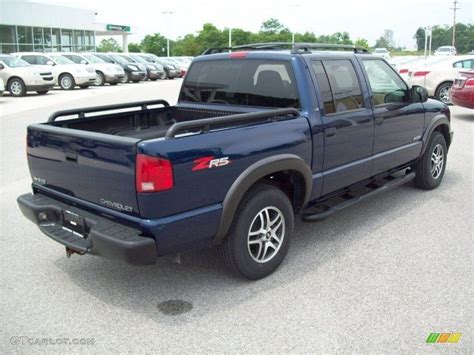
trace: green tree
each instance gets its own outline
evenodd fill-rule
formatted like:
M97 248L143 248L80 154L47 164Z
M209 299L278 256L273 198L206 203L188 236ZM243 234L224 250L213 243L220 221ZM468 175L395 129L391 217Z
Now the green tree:
M153 34L145 36L140 45L143 52L148 53L152 53L158 56L166 56L167 52L167 39L159 33L155 33ZM172 47L171 44L170 42L170 47Z
M380 38L376 40L375 47L378 48L382 48L393 49L395 45L394 36L393 30L389 29L385 29L383 34Z
M417 50L420 51L424 50L425 40L425 32L424 28L420 27L419 27L416 32L413 38L414 38L416 42Z
M141 45L138 43L132 43L128 44L128 51L132 53L140 53L141 51Z
M116 40L112 38L107 38L109 39L103 39L97 47L97 51L100 52L122 52L122 48L121 47Z
M367 40L362 38L359 38L353 43L357 46L365 48L369 48L369 44Z
M274 18L270 18L262 23L260 30L260 32L264 32L270 34L277 34L284 30L288 30L287 29L279 20Z

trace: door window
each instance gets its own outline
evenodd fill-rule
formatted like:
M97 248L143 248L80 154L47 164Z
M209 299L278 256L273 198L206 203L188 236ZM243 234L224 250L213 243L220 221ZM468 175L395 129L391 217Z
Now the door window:
M392 103L401 103L409 101L409 91L407 86L405 83L394 71L387 63L381 60L374 60L363 60L363 65L367 74L372 92L374 105L382 105Z
M453 64L454 69L455 68L459 68L470 69L474 68L474 60L470 59L468 60L459 61Z
M35 56L36 58L36 64L41 65L48 65L47 62L51 60L47 58L49 57L41 56Z
M337 113L359 109L364 107L361 87L354 68L350 60L324 60L323 65L328 77L334 101L335 112Z
M321 61L313 61L312 64L313 70L315 74L320 90L324 107L325 115L335 113L335 109L333 96L331 91L331 87L325 70L323 65Z

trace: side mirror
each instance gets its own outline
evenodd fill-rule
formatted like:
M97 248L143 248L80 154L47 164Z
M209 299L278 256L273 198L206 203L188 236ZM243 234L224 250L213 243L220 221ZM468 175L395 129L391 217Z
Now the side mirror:
M0 65L0 70L4 69L4 66L1 62Z
M55 65L53 61L49 60L45 63L50 66L54 66Z
M87 64L85 65L89 64L86 60L81 60L80 63L83 64Z
M413 85L411 89L412 91L412 96L413 102L425 102L428 100L429 96L427 89L424 87L416 85Z

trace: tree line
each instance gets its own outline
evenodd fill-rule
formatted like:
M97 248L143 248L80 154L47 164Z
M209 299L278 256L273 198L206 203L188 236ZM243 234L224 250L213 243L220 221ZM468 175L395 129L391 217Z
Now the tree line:
M201 54L205 49L213 47L224 47L228 45L229 35L229 29L225 28L221 30L211 23L206 23L196 34L188 34L175 40L170 40L170 56L195 56ZM293 35L289 28L283 25L279 20L272 18L263 22L258 32L252 32L237 28L232 28L232 45L236 46L251 43L274 42L291 42ZM294 33L296 42L325 43L336 44L352 44L366 48L370 47L368 41L362 38L352 39L348 32L337 32L331 35L316 35L312 32ZM129 52L140 52L153 53L159 56L166 56L167 40L162 33L153 33L145 36L140 43L129 43L128 48ZM461 53L470 51L474 45L474 25L457 24L456 35L459 41L458 52ZM450 45L450 40L452 33L449 26L435 26L433 30L433 48L443 45ZM401 48L396 48L393 31L387 28L375 44L375 47L383 47L393 50L401 50ZM122 51L120 46L113 38L103 39L96 50L105 52L114 51ZM415 34L418 50L424 50L424 30L420 27Z

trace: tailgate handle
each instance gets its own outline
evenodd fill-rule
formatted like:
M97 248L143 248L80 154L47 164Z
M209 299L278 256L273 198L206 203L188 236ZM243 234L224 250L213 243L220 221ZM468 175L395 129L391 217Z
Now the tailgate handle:
M65 153L66 159L67 161L76 162L77 162L78 156L76 153L67 152Z

